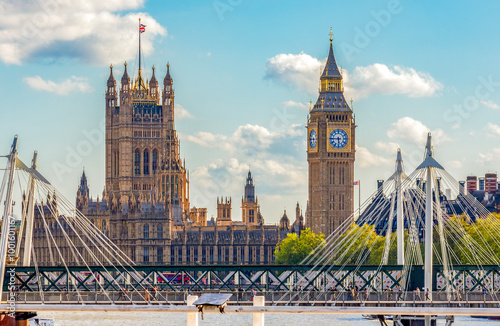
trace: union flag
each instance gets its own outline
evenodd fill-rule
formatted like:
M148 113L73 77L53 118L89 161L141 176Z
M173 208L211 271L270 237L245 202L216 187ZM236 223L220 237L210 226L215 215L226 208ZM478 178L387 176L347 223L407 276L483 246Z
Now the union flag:
M146 25L142 24L140 24L140 29L139 27L140 33L144 33L145 31L145 29Z

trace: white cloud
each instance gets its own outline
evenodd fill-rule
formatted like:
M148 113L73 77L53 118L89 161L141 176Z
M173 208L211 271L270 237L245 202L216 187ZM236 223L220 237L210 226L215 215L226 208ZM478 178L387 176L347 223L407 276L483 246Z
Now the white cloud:
M356 145L356 163L358 167L363 168L373 167L386 166L384 167L394 165L394 160L383 157L370 152L367 148Z
M435 95L438 91L442 89L443 85L435 80L430 74L423 72L419 72L412 68L395 66L391 69L386 64L376 63L365 67L360 66L356 67L352 73L344 71L344 77L345 91L356 98L360 98L375 94L383 94L387 95L398 94L406 95L410 97L427 97Z
M43 91L53 93L60 95L65 95L74 92L80 92L85 93L91 91L92 89L85 78L73 76L70 78L58 83L53 81L42 79L39 75L25 78L22 80L32 88L39 91Z
M186 118L191 119L195 117L186 109L181 105L179 104L175 104L175 118L178 119L182 119Z
M391 155L395 158L397 154L397 150L401 147L400 146L398 143L390 142L383 142L379 141L375 143L374 146L378 151L381 151L390 156Z
M217 148L229 152L233 154L237 152L247 156L259 156L265 154L266 151L270 151L272 146L284 141L289 145L294 140L305 138L305 128L299 124L294 124L280 131L271 131L262 126L247 124L237 128L231 136L201 131L193 135L185 135L182 137L186 140L207 148Z
M192 191L191 202L198 207L202 207L210 205L215 196L235 194L241 195L242 187L245 183L245 179L249 168L248 161L230 156L229 158L219 159L208 164L195 169L191 175L191 183ZM294 194L298 191L301 191L307 187L307 170L305 165L274 158L268 157L264 158L256 158L251 161L251 169L255 184L260 189L259 194L265 197L266 193L261 189L265 189L274 193L271 189L276 189L281 195ZM234 219L238 218L238 210L233 210Z
M500 160L500 148L494 148L488 152L484 154L482 153L478 153L478 157L475 162L484 163L495 161L495 162Z
M378 63L367 66L357 66L351 74L347 70L343 70L345 90L347 98L362 98L374 94L383 94L387 95L398 94L406 95L410 97L426 97L435 95L443 88L442 84L434 79L429 73L416 71L414 68L408 67L395 66L391 68L384 64ZM265 78L273 80L285 85L313 94L317 94L319 82L319 78L324 66L326 59L320 60L302 52L299 54L279 54L267 60Z
M220 134L213 134L209 132L200 131L193 135L183 135L182 138L186 140L207 148L219 148L225 150L232 150L232 145L228 141L228 137L224 135Z
M7 64L21 64L27 61L52 61L64 59L75 59L84 63L101 64L118 63L135 57L137 52L137 45L134 41L138 36L138 19L142 17L142 21L146 26L146 32L141 35L143 53L147 55L153 51L153 40L158 36L166 36L166 29L147 13L132 13L122 14L123 11L130 11L140 9L144 4L144 0L115 0L107 1L93 0L81 1L77 0L51 1L26 0L22 2L0 2L0 60Z
M218 158L195 169L191 175L191 201L198 207L210 206L215 195L233 195L233 200L241 196L246 175L250 165L255 184L258 188L259 198L267 199L266 207L262 206L265 219L271 217L265 213L274 210L275 202L269 202L269 194L279 194L285 196L293 196L297 199L305 197L305 189L307 189L307 167L305 159L306 137L306 131L303 125L291 125L281 130L275 131L259 125L246 124L238 127L229 135L206 132L198 132L193 135L182 135L182 139L186 140L213 151L217 151L213 156ZM233 210L236 219L238 219L238 210Z
M488 123L487 126L488 130L495 136L500 136L500 126L492 123Z
M288 86L314 94L318 92L319 78L324 64L325 63L303 52L299 54L279 54L267 60L265 78L273 80Z
M458 169L462 168L463 164L463 162L458 160L453 160L449 162L448 162L450 167L457 169Z
M480 103L489 108L494 109L500 109L500 106L494 102L490 100L486 101L482 100L481 102L480 100Z
M309 110L309 106L307 104L298 102L291 100L283 102L283 106L288 107L296 107L305 110Z
M428 133L430 132L432 133L433 143L436 144L443 143L450 140L450 139L442 129L431 130L420 121L414 119L410 117L403 117L396 122L392 124L390 128L387 132L387 136L392 139L398 139L421 146L425 146L426 141Z

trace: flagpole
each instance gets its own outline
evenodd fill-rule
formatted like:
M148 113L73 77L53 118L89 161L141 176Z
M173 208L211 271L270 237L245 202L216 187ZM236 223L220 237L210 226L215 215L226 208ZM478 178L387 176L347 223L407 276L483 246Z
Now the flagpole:
M138 28L139 36L139 78L142 78L141 77L141 18L139 18L139 24ZM142 84L140 79L139 80L139 89L141 88L141 84Z
M360 196L361 190L360 192L361 187L361 183L359 179L358 181L358 218L362 217L361 216L360 203L361 203Z

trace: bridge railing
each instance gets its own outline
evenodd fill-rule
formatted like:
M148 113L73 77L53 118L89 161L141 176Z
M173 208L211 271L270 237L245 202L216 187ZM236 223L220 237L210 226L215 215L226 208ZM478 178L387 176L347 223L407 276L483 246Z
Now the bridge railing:
M424 292L419 295L412 291L404 292L384 291L367 293L362 291L354 292L344 292L330 291L326 292L310 291L213 291L159 291L150 290L141 292L129 293L118 291L79 292L73 291L50 291L45 293L24 291L16 293L16 303L23 303L70 304L84 303L105 304L169 304L180 305L185 304L188 295L201 295L202 293L213 292L233 293L229 303L236 304L251 304L255 295L264 297L267 305L313 304L322 305L346 305L350 306L372 304L397 305L407 304L416 305L441 304L461 304L500 303L499 299L500 293L489 293L475 292L455 293L450 296L445 292L432 292L433 301L426 300ZM5 293L3 300L7 300L9 294Z

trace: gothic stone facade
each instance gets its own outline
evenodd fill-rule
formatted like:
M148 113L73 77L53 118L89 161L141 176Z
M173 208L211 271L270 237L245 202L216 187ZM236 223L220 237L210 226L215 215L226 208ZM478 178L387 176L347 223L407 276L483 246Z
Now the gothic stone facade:
M242 203L242 221L233 221L232 216L232 198L217 198L217 219L207 220L207 208L190 207L189 198L189 175L180 156L180 147L174 123L174 87L168 64L161 95L154 67L149 82L144 81L140 69L136 80L131 83L126 64L118 93L112 65L106 88L106 185L101 197L95 200L90 197L86 176L84 171L77 192L76 207L100 229L125 253L138 264L228 264L241 263L260 264L271 263L274 259L274 249L277 243L291 232L300 232L304 227L304 219L297 203L295 222L291 225L285 211L279 225L265 225L255 193L252 175L248 173ZM39 212L35 217L35 231L34 248L39 265L54 265L54 250L48 243ZM62 251L68 264L82 264L64 244L64 234L53 221L48 205L57 205L56 199L49 196L46 202L38 204L44 211L52 232Z
M310 111L307 127L308 142L307 157L309 168L309 174L308 205L306 214L307 224L314 232L321 232L327 236L333 233L354 211L354 184L355 136L355 121L352 110L344 97L343 79L335 60L332 43L332 38L330 38L330 49L326 65L320 79L320 88L318 100Z

